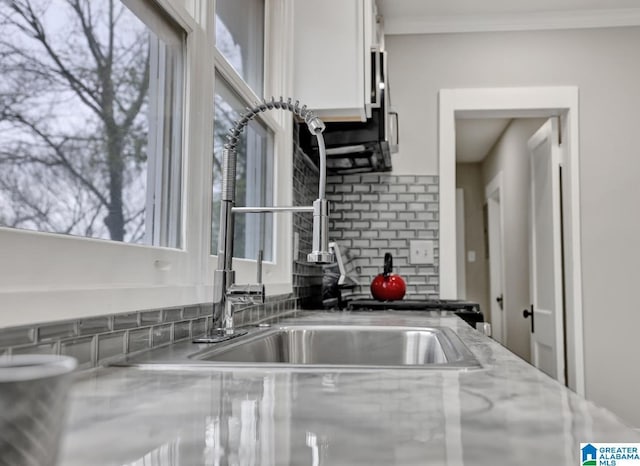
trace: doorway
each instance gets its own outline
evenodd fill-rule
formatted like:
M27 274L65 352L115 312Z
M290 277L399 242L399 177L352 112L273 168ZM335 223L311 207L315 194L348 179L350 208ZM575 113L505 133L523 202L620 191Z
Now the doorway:
M582 298L580 246L579 199L578 91L577 87L538 87L526 88L446 89L439 92L439 156L440 190L440 298L456 298L457 288L456 264L457 260L456 241L456 200L455 186L456 164L455 121L456 117L546 118L555 116L559 117L566 152L563 161L563 179L562 192L563 204L562 221L565 226L562 251L565 268L564 281L567 331L566 336L568 386L580 394L584 394L584 374L582 328Z
M491 322L493 338L528 362L532 362L531 332L529 322L523 317L522 310L530 308L531 301L530 288L530 189L531 181L530 158L527 143L531 137L545 122L545 118L517 118L513 119L474 118L456 120L456 187L464 190L466 203L464 228L468 239L464 248L457 248L457 252L465 251L467 256L467 299L479 303L487 321Z
M504 314L505 301L504 270L504 246L503 205L502 201L503 189L503 173L499 172L491 182L485 187L486 207L486 226L489 263L489 311L491 318L493 337L502 344L506 345L507 339L505 322L507 318Z

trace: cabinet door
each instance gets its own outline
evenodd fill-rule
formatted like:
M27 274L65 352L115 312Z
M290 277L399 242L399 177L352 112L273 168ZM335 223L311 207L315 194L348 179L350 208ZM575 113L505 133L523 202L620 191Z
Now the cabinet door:
M327 121L365 121L371 86L371 61L370 54L372 33L371 29L373 9L371 0L324 0L320 3L316 0L294 0L294 96Z

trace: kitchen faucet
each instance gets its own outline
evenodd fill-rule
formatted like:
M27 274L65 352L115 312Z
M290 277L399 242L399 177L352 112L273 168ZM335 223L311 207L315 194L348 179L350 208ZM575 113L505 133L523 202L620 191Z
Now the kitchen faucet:
M325 128L324 123L304 106L300 107L297 100L293 105L290 98L285 101L281 96L278 101L272 97L269 101L265 100L244 112L227 134L222 156L222 186L218 251L218 266L214 273L213 302L213 330L209 335L194 340L195 343L213 343L227 340L246 334L247 331L234 328L233 311L236 304L255 304L264 303L265 295L264 285L260 283L241 285L235 284L235 272L232 268L233 246L234 214L274 212L306 212L313 213L313 231L312 252L307 255L307 262L321 264L333 262L333 256L328 247L329 204L325 198L326 176L326 154L322 133ZM273 109L288 110L304 120L309 130L317 139L319 151L319 190L318 197L311 206L247 207L235 207L237 147L241 133L247 124L258 114ZM262 256L258 256L258 281L261 281Z

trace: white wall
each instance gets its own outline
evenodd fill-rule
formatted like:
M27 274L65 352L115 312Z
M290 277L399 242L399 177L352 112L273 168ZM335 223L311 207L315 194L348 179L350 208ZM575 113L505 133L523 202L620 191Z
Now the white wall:
M635 304L640 249L634 241L640 236L637 187L640 161L636 135L640 128L640 62L638 55L640 27L611 29L391 36L386 39L394 104L401 118L401 152L393 156L395 174L437 174L437 99L439 88L456 88L576 85L580 90L580 163L583 281L586 390L587 397L609 408L634 425L640 426L640 405L637 401L637 389L640 384L640 368L634 361L637 352L636 335L640 326L640 315Z

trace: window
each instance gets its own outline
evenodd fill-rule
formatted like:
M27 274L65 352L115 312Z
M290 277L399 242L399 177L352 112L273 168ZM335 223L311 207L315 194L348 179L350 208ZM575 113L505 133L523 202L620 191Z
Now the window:
M160 246L180 247L181 216L182 116L184 33L174 22L144 0L127 0L127 6L119 2L25 0L0 3L0 20L3 31L0 47L0 226Z
M0 261L0 327L85 316L203 303L210 299L216 260L211 254L211 172L220 139L212 137L213 117L219 130L231 123L226 117L263 96L264 82L277 96L290 87L286 76L278 74L288 56L289 3L280 0L197 2L178 0L0 0ZM273 112L260 115L245 132L242 145L240 204L291 204L291 116ZM252 260L236 259L234 265L238 282L249 282L255 278L255 257L260 247L265 251L264 280L269 294L291 293L291 215L238 215L237 252ZM229 44L235 46L237 61L229 60L215 47L216 4L234 8L240 4L241 16L220 13L217 20L227 27ZM218 79L210 66L213 52ZM271 45L263 46L266 28ZM214 181L219 184L219 172L214 167ZM276 167L280 178L274 183Z
M254 92L261 97L263 93L264 73L264 44L265 4L264 0L216 0L216 46L219 51Z
M212 215L212 253L216 254L218 241L222 151L226 135L245 108L261 97L264 80L264 42L265 0L217 0L216 5L216 47L219 53L216 67L214 129L213 196ZM243 132L237 148L237 169L236 206L264 206L273 205L273 183L275 130L266 123L265 116L261 114L249 123ZM273 214L237 214L234 221L234 258L256 259L259 250L263 250L265 260L270 261L274 258L273 232L274 228Z
M253 119L243 132L237 147L237 169L236 206L273 206L273 133L261 120ZM216 78L215 94L214 133L213 193L212 220L212 254L217 253L221 190L221 175L222 151L226 135L240 115L244 106L240 98L218 74ZM273 214L237 214L234 223L234 257L256 259L259 250L263 250L265 260L272 261L273 253Z

